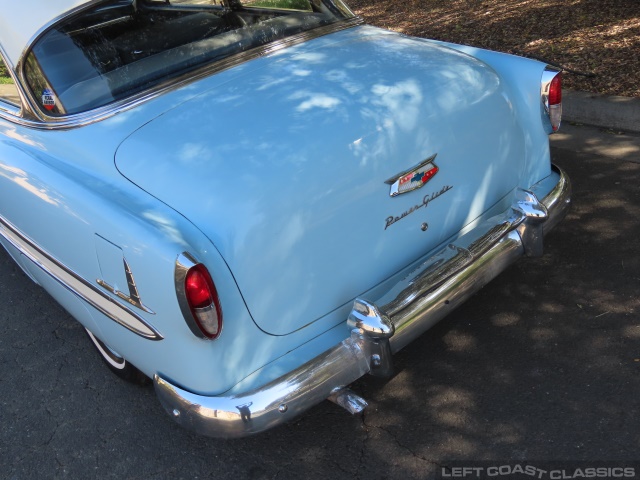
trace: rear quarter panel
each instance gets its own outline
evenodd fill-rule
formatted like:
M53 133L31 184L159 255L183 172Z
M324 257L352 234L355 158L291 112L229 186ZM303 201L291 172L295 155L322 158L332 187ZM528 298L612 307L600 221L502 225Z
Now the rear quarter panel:
M0 119L0 215L31 241L77 275L98 288L96 279L105 279L114 284L112 272L123 271L122 259L115 255L98 258L97 250L104 250L104 238L116 253L120 248L131 269L143 304L155 313L148 313L127 305L158 331L163 339L155 341L143 338L111 320L55 280L5 241L4 245L26 271L80 322L149 376L158 373L195 392L214 393L226 390L252 371L277 356L278 349L269 341L274 339L259 330L249 316L228 268L208 239L183 217L120 176L113 165L113 151L123 135L113 120L70 131L49 131L28 129ZM187 250L210 269L219 292L226 321L220 338L215 343L196 338L187 327L177 302L174 283L174 267L177 256ZM118 285L125 293L127 286ZM105 266L105 259L114 263ZM109 294L117 302L123 302Z

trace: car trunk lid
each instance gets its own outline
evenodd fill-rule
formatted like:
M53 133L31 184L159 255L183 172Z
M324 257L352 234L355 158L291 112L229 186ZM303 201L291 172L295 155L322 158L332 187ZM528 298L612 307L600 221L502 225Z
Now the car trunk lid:
M210 238L229 266L255 322L268 333L284 335L308 325L380 283L451 237L512 191L524 166L524 135L518 125L508 94L496 73L485 64L441 46L361 26L350 33L335 34L337 43L311 41L254 61L251 77L236 68L217 74L217 86L158 117L130 136L119 148L115 162L123 175L191 220Z

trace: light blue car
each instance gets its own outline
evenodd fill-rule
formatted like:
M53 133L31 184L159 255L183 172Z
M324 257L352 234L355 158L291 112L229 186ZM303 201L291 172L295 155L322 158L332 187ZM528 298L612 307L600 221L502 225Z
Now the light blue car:
M367 404L347 386L366 374L390 376L393 356L520 257L542 255L543 236L563 218L570 204L570 182L563 172L550 164L548 135L560 128L561 79L559 71L536 61L479 49L414 38L367 26L339 0L0 0L0 242L30 278L43 287L82 324L100 355L114 372L131 381L151 378L164 409L182 426L212 437L246 436L285 422L327 398L356 414Z

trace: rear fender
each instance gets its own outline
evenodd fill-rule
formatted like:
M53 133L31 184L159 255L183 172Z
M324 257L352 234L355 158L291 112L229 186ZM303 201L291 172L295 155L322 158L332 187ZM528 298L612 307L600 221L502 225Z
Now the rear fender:
M538 61L513 55L468 46L429 40L431 42L439 44L466 54L487 64L502 78L509 92L514 114L519 121L525 138L526 154L525 172L521 179L520 188L524 188L546 177L551 173L549 144L547 127L548 117L544 109L540 89L540 83L547 65Z

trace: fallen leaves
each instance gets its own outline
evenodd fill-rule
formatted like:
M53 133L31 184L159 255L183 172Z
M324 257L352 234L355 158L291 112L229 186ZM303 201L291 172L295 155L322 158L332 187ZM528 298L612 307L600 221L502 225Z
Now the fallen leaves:
M573 74L565 74L565 87L604 94L640 97L640 2L636 0L408 0L404 2L393 2L378 0L353 0L348 3L355 12L363 16L368 23L403 33L512 53L530 55L581 73L594 73L592 77Z

